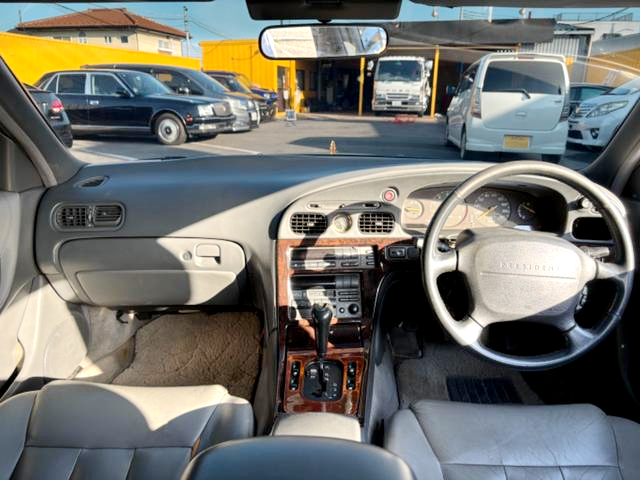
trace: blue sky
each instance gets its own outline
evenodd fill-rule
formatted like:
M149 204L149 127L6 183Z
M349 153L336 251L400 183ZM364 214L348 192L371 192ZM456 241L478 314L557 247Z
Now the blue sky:
M148 2L142 3L86 3L54 4L28 3L0 4L0 30L10 30L18 21L20 11L24 21L72 13L72 10L81 11L91 8L100 8L125 7L133 12L178 28L183 28L183 5L189 8L190 28L196 44L200 40L238 38L256 38L263 27L275 22L256 22L249 17L246 4L243 0L217 0L213 2L157 3ZM427 21L434 20L431 7L404 0L399 21ZM574 14L588 12L590 9L532 9L533 18L547 18L562 11ZM518 10L511 8L495 8L493 15L495 19L518 17ZM437 20L453 20L459 18L459 10L439 8ZM605 15L616 12L622 9L592 9L594 13ZM634 8L626 11L634 13L636 20L640 20L640 9ZM472 8L465 11L483 14L483 8Z

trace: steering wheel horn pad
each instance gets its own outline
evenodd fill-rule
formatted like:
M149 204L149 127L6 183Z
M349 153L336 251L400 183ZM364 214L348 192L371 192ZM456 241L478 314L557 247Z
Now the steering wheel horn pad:
M575 309L585 284L595 277L595 266L589 257L577 247L553 235L543 233L501 229L497 232L479 231L464 231L457 241L458 270L465 275L474 300L473 309L469 316L484 328L493 323L525 319L533 321L549 322L556 321L556 325L563 330L568 329L559 324Z

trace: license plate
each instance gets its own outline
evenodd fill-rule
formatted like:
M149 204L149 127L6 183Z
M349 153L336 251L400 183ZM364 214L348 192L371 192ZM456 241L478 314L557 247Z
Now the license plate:
M392 101L392 106L396 107L398 106L402 106L402 101Z
M250 115L251 121L257 121L257 119L258 117L256 112L250 112Z
M512 149L529 149L530 145L530 137L526 136L516 136L506 135L504 138L504 147Z

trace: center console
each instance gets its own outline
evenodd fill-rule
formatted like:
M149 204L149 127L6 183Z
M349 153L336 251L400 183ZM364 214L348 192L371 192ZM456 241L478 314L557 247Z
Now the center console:
M369 352L371 340L373 307L377 288L382 277L383 248L394 241L389 238L374 238L345 240L317 238L312 239L278 239L278 303L280 323L279 331L281 359L279 375L279 396L278 409L280 413L329 412L359 417L363 415Z

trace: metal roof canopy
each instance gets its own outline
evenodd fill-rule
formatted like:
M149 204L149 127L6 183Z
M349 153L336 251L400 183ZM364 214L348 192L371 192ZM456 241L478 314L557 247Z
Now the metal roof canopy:
M556 21L551 19L516 19L514 20L496 20L491 22L480 20L412 22L390 23L384 25L389 33L389 49L438 45L445 46L471 46L475 48L493 48L503 46L511 46L519 44L549 42L553 40Z
M458 7L479 7L484 6L507 7L542 8L551 8L555 7L574 8L613 7L618 8L638 6L638 0L570 0L524 0L520 1L516 0L410 0L415 3L433 6L444 6L453 8Z

